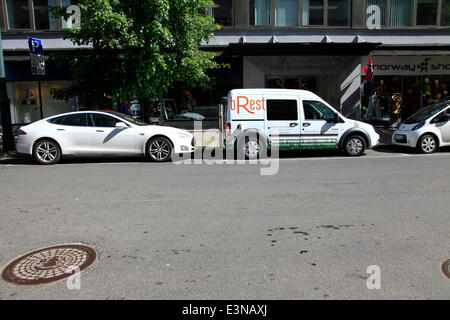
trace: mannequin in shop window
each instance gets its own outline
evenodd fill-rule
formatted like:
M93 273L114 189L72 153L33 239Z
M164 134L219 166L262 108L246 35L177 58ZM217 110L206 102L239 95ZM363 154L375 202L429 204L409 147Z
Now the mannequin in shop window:
M424 97L424 101L425 105L427 105L429 104L431 99L432 99L432 93L430 80L427 76L424 80L424 91L423 95Z
M442 93L439 79L435 79L434 82L432 89L432 94L433 96L432 100L429 101L432 103L438 103L442 97Z
M378 120L378 115L376 110L379 109L380 109L380 103L379 94L378 96L376 91L375 90L374 94L369 97L369 99L367 111L365 115L365 120L368 121Z
M394 93L391 98L389 112L390 112L391 128L395 129L396 128L398 127L401 121L402 105L402 98L400 94L401 93Z

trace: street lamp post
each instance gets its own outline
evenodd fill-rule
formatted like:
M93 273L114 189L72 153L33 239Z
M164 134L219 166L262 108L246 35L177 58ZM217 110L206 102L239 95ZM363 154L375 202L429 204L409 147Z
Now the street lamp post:
M13 134L12 129L11 114L10 105L10 101L8 97L6 85L6 79L4 63L3 50L2 45L1 30L0 32L0 103L1 115L3 134L3 151L7 152L15 150L15 146Z

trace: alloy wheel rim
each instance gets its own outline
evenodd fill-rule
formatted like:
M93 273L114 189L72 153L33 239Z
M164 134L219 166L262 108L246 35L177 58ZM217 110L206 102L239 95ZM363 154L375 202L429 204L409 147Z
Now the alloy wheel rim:
M50 142L44 142L40 144L39 144L37 148L37 155L40 161L44 162L45 163L50 163L56 159L58 153L57 146L54 144Z
M422 142L422 148L426 153L430 153L434 151L436 146L435 140L431 137L426 137Z
M259 152L260 150L258 141L252 140L248 140L250 141L246 141L245 146L245 153L248 158L256 158L259 154Z
M168 143L166 141L162 140L156 140L151 144L150 149L150 155L155 159L159 161L161 161L167 159L170 154L170 147Z
M363 147L363 144L361 140L356 138L352 138L347 144L347 150L350 154L354 155L358 154L362 151Z

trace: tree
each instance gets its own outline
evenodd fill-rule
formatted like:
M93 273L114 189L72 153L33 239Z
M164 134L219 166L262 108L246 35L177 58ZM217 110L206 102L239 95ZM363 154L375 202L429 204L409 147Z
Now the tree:
M53 57L59 65L68 66L75 80L71 87L51 91L55 97L68 99L76 95L83 97L100 97L106 92L117 94L126 99L131 99L135 95L144 101L164 97L175 82L185 82L193 86L206 86L210 82L204 70L216 66L212 60L214 53L202 51L199 46L213 39L213 32L220 27L214 23L213 18L205 14L209 6L214 4L211 0L79 0L78 5L81 10L81 27L77 29L65 29L64 37L75 44L90 49L81 49L74 52L60 53ZM52 15L68 17L64 9L52 8Z

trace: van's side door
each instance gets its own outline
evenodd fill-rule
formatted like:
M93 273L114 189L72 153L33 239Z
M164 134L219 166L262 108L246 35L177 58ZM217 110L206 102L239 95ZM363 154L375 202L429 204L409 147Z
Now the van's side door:
M271 146L277 146L281 149L296 149L299 147L300 139L300 133L299 102L297 96L288 97L284 96L266 96L266 132L270 141Z
M335 122L334 119L339 119L334 111L322 102L313 100L303 100L302 103L301 144L303 149L324 149L337 148L339 142L338 140L342 125L340 122Z

